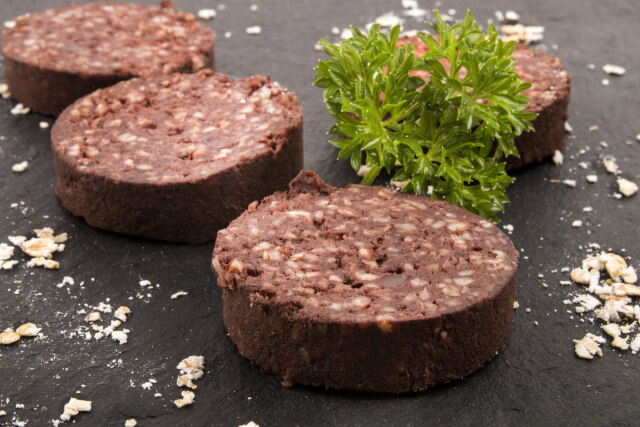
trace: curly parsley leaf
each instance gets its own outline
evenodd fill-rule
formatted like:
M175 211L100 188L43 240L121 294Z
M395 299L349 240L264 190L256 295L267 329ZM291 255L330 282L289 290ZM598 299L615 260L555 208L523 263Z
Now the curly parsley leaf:
M373 25L367 35L352 26L353 37L335 45L324 39L319 41L329 58L317 64L314 85L324 89L323 98L329 112L337 121L328 132L337 136L329 142L339 149L338 159L349 159L353 169L367 171L361 183L371 184L382 170L393 176L392 181L402 183L404 191L444 199L493 221L498 221L496 213L504 211L504 204L509 201L504 192L512 180L505 172L505 156L519 156L513 139L523 132L533 130L531 123L537 114L524 112L529 98L521 93L531 85L522 82L514 70L515 60L511 57L516 42L502 42L494 25L490 25L485 35L468 11L464 21L449 25L443 21L438 11L434 10L437 22L429 23L439 38L420 32L420 38L430 49L418 59L413 44L397 46L400 26L393 27L388 36L380 31L379 25ZM428 72L428 82L415 75L416 71Z

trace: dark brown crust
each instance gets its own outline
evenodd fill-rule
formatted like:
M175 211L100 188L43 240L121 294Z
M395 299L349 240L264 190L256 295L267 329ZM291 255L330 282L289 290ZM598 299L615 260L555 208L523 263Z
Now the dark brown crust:
M570 92L567 90L564 96L557 100L551 105L546 107L540 111L538 117L532 122L535 132L526 132L515 138L515 143L520 154L520 158L512 157L507 158L507 162L506 169L511 170L516 169L534 163L538 163L553 155L556 150L560 150L564 148L566 144L565 137L565 122L569 117L569 110Z
M108 87L118 82L143 74L133 73L124 69L116 71L94 72L86 72L69 69L62 70L27 61L22 61L7 51L7 40L8 30L4 30L3 45L4 69L6 82L13 97L24 105L34 111L45 115L58 116L63 110L77 99L98 89ZM214 48L215 38L211 31L211 44L204 58L204 63L201 68L207 68L214 69ZM171 72L193 72L191 60L187 60L180 69L171 69ZM173 5L167 2L161 9L169 8L174 11ZM149 70L144 75L161 72L161 70ZM205 25L200 26L205 31L210 31ZM68 6L60 9L67 9L73 6Z
M246 209L250 203L274 191L285 189L289 181L303 166L302 125L281 136L282 142L277 150L264 156L247 159L233 167L199 182L157 185L117 182L104 176L81 173L54 150L54 163L56 174L56 193L65 208L75 215L83 217L92 226L121 233L171 241L195 244L213 241L217 232Z
M276 265L257 246L271 241L286 253L298 251L316 253L315 248L326 248L332 244L320 235L312 237L303 230L299 241L291 246L283 243L278 234L271 237L264 227L277 228L277 223L291 212L298 214L305 204L309 210L325 201L333 205L354 190L362 195L351 200L355 207L359 200L376 200L371 196L379 192L389 196L388 190L373 187L353 186L337 189L324 183L313 173L302 171L291 184L289 194L277 193L251 205L246 212L218 234L212 267L223 290L223 319L230 336L243 356L269 373L281 375L285 385L302 384L329 388L398 393L423 390L436 384L461 378L482 367L504 346L510 336L516 280L517 253L512 244L496 227L481 220L488 239L499 238L498 246L505 254L504 263L508 268L460 265L474 269L475 297L453 298L460 303L451 305L451 292L437 293L442 284L457 274L454 258L468 259L483 252L477 239L486 239L479 233L469 248L441 259L437 269L421 276L421 266L413 264L414 277L427 280L433 310L425 311L405 298L415 290L396 281L384 290L385 277L400 273L396 271L370 280L381 285L370 292L365 285L350 282L345 286L318 286L305 273L321 271L320 276L348 270L359 262L345 255L337 268L328 267L322 261L308 265L297 273L269 274ZM451 214L461 223L478 224L475 216L444 202L391 192L395 195L385 200L384 207L394 212L392 220L401 224L407 219L398 210L402 200L424 203L424 218L437 220ZM357 217L348 227L361 226L356 235L365 234L376 240L377 234L365 233L376 220L377 211L370 206L370 215ZM356 296L371 298L370 305L358 309L348 303ZM424 226L430 242L441 242L439 230ZM341 221L337 216L330 225L308 225L310 231L332 226ZM314 291L305 298L297 296L301 286ZM281 226L291 230L300 227L301 222L292 221ZM400 258L410 262L416 255L401 251ZM402 233L387 227L384 232L388 235ZM281 268L292 267L285 255ZM433 263L431 253L422 258L427 263ZM434 248L435 252L446 246L444 241ZM344 234L342 241L353 238ZM255 239L246 237L258 233ZM422 231L411 234L417 237Z
M477 304L471 309L430 319L406 321L397 325L391 333L385 333L373 323L366 325L351 323L319 323L287 320L291 317L279 306L268 306L251 303L249 291L243 288L223 289L223 319L231 338L242 355L268 373L282 375L285 385L303 384L328 388L360 390L395 393L424 390L437 384L462 378L485 365L507 342L511 332L516 277L493 299L489 299ZM447 331L446 338L441 334Z

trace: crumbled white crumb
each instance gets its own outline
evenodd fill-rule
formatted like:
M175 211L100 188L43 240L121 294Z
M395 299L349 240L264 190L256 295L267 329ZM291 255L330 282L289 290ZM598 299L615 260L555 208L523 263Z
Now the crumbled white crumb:
M572 223L572 227L577 228L582 227L583 223L581 220L574 220Z
M631 349L634 353L640 351L640 335L636 335L636 337L631 341L630 346Z
M552 159L555 165L562 165L563 163L563 157L564 159L562 152L558 150L556 150L553 155Z
M2 410L0 410L0 416L6 416L6 411Z
M626 197L629 197L635 194L638 190L638 186L635 182L628 180L624 178L620 178L617 180L618 188L619 192Z
M118 341L120 345L127 343L128 339L128 335L127 335L129 331L128 329L124 329L122 330L116 330L111 333L111 337L114 341Z
M318 51L322 51L323 49L322 45L318 44L320 43L315 43L317 44L314 44L314 50Z
M608 74L613 75L621 76L624 75L626 71L624 67L617 65L609 64L605 64L603 67L603 71Z
M125 422L125 427L133 427L137 426L137 420L134 418L130 418L132 419L127 419Z
M204 373L204 357L192 355L184 359L175 367L179 370L181 375L186 375L189 379L196 380L202 377Z
M141 388L142 388L146 390L150 390L153 385L150 381L148 381L141 384Z
M514 309L516 309L520 307L519 303L517 302L519 301L514 301L513 306Z
M123 322L127 322L127 315L131 313L131 311L128 307L124 306L121 306L115 311L114 316L115 318Z
M174 401L175 406L179 408L193 404L195 400L195 393L188 391L183 390L181 393L182 397L181 399L178 399Z
M520 24L513 25L501 25L501 31L506 35L501 38L506 41L519 41L528 44L538 42L543 39L544 27L542 26L527 26Z
M38 335L41 331L41 328L34 324L29 322L21 325L16 329L16 333L17 333L22 337L34 337Z
M258 427L260 426L256 423L252 421L249 422L249 423L238 426L241 427Z
M5 243L0 243L0 261L4 261L8 260L13 256L15 248L12 246L8 245Z
M333 26L335 27L332 27L331 32L335 35L339 35L341 32L341 30L337 27Z
M588 183L596 183L598 180L598 176L594 174L591 174L586 176L586 179Z
M140 280L139 283L140 286L143 287L148 286L152 286L152 283L148 280Z
M603 86L608 86L610 83L611 82L607 79L602 79L602 81L601 82Z
M622 350L627 350L629 347L628 338L623 339L621 336L622 332L619 325L615 323L611 323L600 326L607 334L613 338L611 345L618 348Z
M256 25L245 28L246 33L250 35L256 35L261 34L262 30L260 26Z
M576 180L570 179L566 179L562 181L563 184L569 187L576 187Z
M193 389L197 389L197 387L191 380L187 375L179 375L177 379L176 384L179 388L184 386Z
M202 9L197 12L198 17L203 20L210 20L216 17L216 11L213 9Z
M603 163L607 172L611 174L616 174L620 171L617 165L616 160L614 157L606 157L603 159Z
M575 354L579 357L585 359L593 359L594 355L602 356L602 351L600 347L601 344L606 343L606 339L600 336L595 335L588 332L582 339L578 340L574 340L575 345L574 348Z
M603 148L607 148L608 147L608 143L605 141L600 141L600 144Z
M87 400L82 400L76 399L72 397L69 401L64 407L64 411L60 418L63 421L69 421L72 417L76 415L80 412L87 412L91 411L91 406L92 402Z
M599 129L599 126L597 125L592 125L587 129L591 132L596 131Z
M9 98L11 95L7 84L3 83L1 83L0 86L0 96L5 99Z
M23 115L27 114L31 111L30 108L26 107L21 103L17 103L10 111L12 115Z
M363 177L364 177L370 172L371 168L365 165L361 165L358 170L357 173L358 176Z
M179 291L171 295L170 299L173 300L178 299L179 297L188 295L188 292L183 291Z
M425 17L428 13L428 11L424 9L416 7L415 8L411 8L404 11L403 10L403 15L410 17L417 18L421 18Z
M520 20L520 18L519 14L514 11L510 10L509 10L504 13L504 17L507 21L516 22Z
M27 262L27 266L31 268L34 267L43 267L47 269L58 269L60 264L56 261L42 257L36 257L34 258L33 258Z
M340 36L341 39L345 40L353 37L353 33L351 29L350 28L346 28L341 31Z
M514 226L511 224L505 224L504 226L503 224L503 228L508 234L512 234L512 233L514 230Z
M8 21L4 21L4 27L7 29L11 29L15 28L16 23L15 20L6 20Z
M66 285L74 285L75 283L74 279L72 277L68 276L64 276L62 282L58 283L56 286L56 287L61 288L65 286Z
M389 12L375 18L375 22L382 27L386 27L389 28L403 23L404 21L399 17L392 12Z
M100 302L96 308L97 311L107 314L112 312L113 308L112 305L104 302Z
M157 398L162 397L162 394L158 392L153 395L156 399Z
M46 129L50 127L50 124L48 122L44 121L40 121L39 123L39 127L42 129Z
M18 173L24 172L28 167L29 165L28 160L27 162L26 160L19 163L12 165L12 171Z
M250 7L250 12L251 10L253 12L258 11L258 5L254 4L253 3Z
M574 310L578 313L588 312L593 310L597 307L602 304L600 300L588 294L578 294L573 298L572 302L581 304Z
M403 8L408 9L418 8L418 4L417 0L401 0L401 4Z
M565 132L570 133L574 130L568 121L565 121L564 126Z
M232 37L232 33L228 31L224 33L224 38L227 39L231 38Z
M590 206L585 206L582 211L588 213L593 211L593 208Z

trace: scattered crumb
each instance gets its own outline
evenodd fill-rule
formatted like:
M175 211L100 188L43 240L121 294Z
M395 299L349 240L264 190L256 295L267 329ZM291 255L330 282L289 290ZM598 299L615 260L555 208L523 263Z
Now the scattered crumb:
M570 133L574 130L568 121L565 121L564 126L565 132Z
M91 406L92 402L87 400L82 400L76 399L72 397L69 401L64 407L64 411L60 418L63 421L69 421L72 417L76 415L80 412L87 412L91 411Z
M50 127L50 124L48 122L44 121L40 121L39 123L39 127L42 129L46 129Z
M125 329L121 330L116 330L112 332L111 331L111 336L112 340L119 342L120 345L127 343L128 339L128 335L127 335L129 331L128 329Z
M593 210L594 209L590 206L585 206L587 207L584 207L582 211L585 212L592 212Z
M321 45L318 43L317 42L314 46L314 50L318 51L322 51L323 49L322 45Z
M12 171L18 173L24 172L28 167L29 163L26 160L19 163L14 164L12 167Z
M514 301L513 306L514 309L516 309L520 307L519 303L517 302L519 301Z
M232 37L232 33L228 31L224 33L224 38L227 39L231 38Z
M127 315L131 313L131 311L128 307L124 306L121 306L115 311L114 316L115 318L123 322L123 323L127 321Z
M520 18L519 14L514 11L510 10L509 10L504 13L504 17L507 21L516 22L520 20Z
M514 25L501 25L501 31L506 35L501 38L506 41L517 41L527 44L538 42L543 40L544 26L527 26L520 24L516 24Z
M570 179L566 179L562 181L563 184L569 187L576 187L576 180Z
M9 98L11 95L7 84L5 83L1 83L0 86L0 95L5 99Z
M618 188L619 192L624 196L629 197L635 194L638 190L638 186L636 183L631 181L624 178L620 178L617 180Z
M0 333L0 344L7 345L13 344L14 343L20 340L20 336L18 333L11 331L5 331Z
M200 19L205 20L210 20L216 17L216 11L213 9L202 9L197 12L197 15Z
M250 12L251 10L253 12L258 11L258 5L254 4L253 3L250 7Z
M589 127L588 130L592 132L595 131L596 131L600 128L599 127L598 125L593 125Z
M249 423L238 426L241 427L258 427L260 426L256 423L252 421L249 422Z
M596 183L598 180L598 176L594 174L589 174L591 175L587 175L586 178L587 182L592 183Z
M92 322L100 321L101 319L101 313L99 312L90 312L85 318L85 322L89 323Z
M608 156L603 159L603 163L607 172L611 174L617 174L619 171L618 164L617 166L616 160L614 157Z
M553 155L552 159L555 165L561 165L563 164L563 160L564 158L562 152L561 152L558 150L556 150Z
M72 277L68 276L64 276L62 282L57 284L56 283L56 287L61 288L65 286L66 285L74 285L75 283L74 279Z
M182 398L174 401L175 406L179 408L193 404L195 400L195 395L196 394L191 391L187 391L183 390L184 391L181 391Z
M608 86L610 83L611 82L607 79L602 79L602 81L601 82L603 86Z
M146 390L150 390L153 385L154 384L149 381L147 381L141 384L141 388L145 389Z
M402 24L404 21L392 12L389 12L380 16L375 19L375 23L379 24L382 27L390 28L396 25Z
M246 28L246 33L250 35L256 35L261 34L262 29L261 28L260 26L256 25L255 26L251 26Z
M42 328L36 327L38 326L33 323L26 323L21 325L16 329L16 333L18 334L22 337L33 337L37 336L40 332Z
M29 113L31 111L30 108L26 107L21 103L17 103L10 111L12 115L25 115Z
M624 67L617 65L609 64L605 64L603 67L603 71L608 74L613 75L621 76L624 75L626 71Z
M152 283L148 280L140 280L139 283L140 286L143 287L148 286L152 286Z
M581 220L574 220L572 223L572 227L577 228L582 227L583 224Z
M132 419L127 419L125 422L125 427L133 427L137 426L137 420L134 418L130 418Z
M574 347L576 355L581 358L586 359L593 359L594 355L602 356L602 351L600 345L606 342L605 338L589 333L587 333L582 339L578 340L574 340L575 345Z
M179 297L188 295L188 293L184 291L180 291L171 295L170 299L173 300L178 299Z

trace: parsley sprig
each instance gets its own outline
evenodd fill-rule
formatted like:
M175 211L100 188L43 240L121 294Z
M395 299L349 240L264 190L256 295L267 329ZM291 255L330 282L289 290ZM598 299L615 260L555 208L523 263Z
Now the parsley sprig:
M380 31L379 25L373 25L367 35L352 26L353 37L335 45L324 39L319 41L328 57L315 68L314 85L324 89L323 97L329 112L337 121L328 132L337 136L329 142L340 149L338 159L349 159L354 170L359 171L364 162L368 171L361 183L371 184L384 168L394 181L406 183L403 191L447 200L493 221L497 221L496 213L504 211L504 204L508 202L504 189L513 181L505 172L504 157L519 156L513 139L522 132L533 130L531 122L537 114L524 112L528 98L520 92L530 87L530 83L523 83L514 71L515 61L511 56L516 43L502 42L494 25L489 25L486 36L468 11L464 21L449 25L443 21L438 11L434 10L437 22L429 23L440 40L426 33L417 34L430 50L421 58L415 58L413 45L396 47L400 30L396 25L388 36ZM430 77L428 83L411 73L416 70L428 71Z

